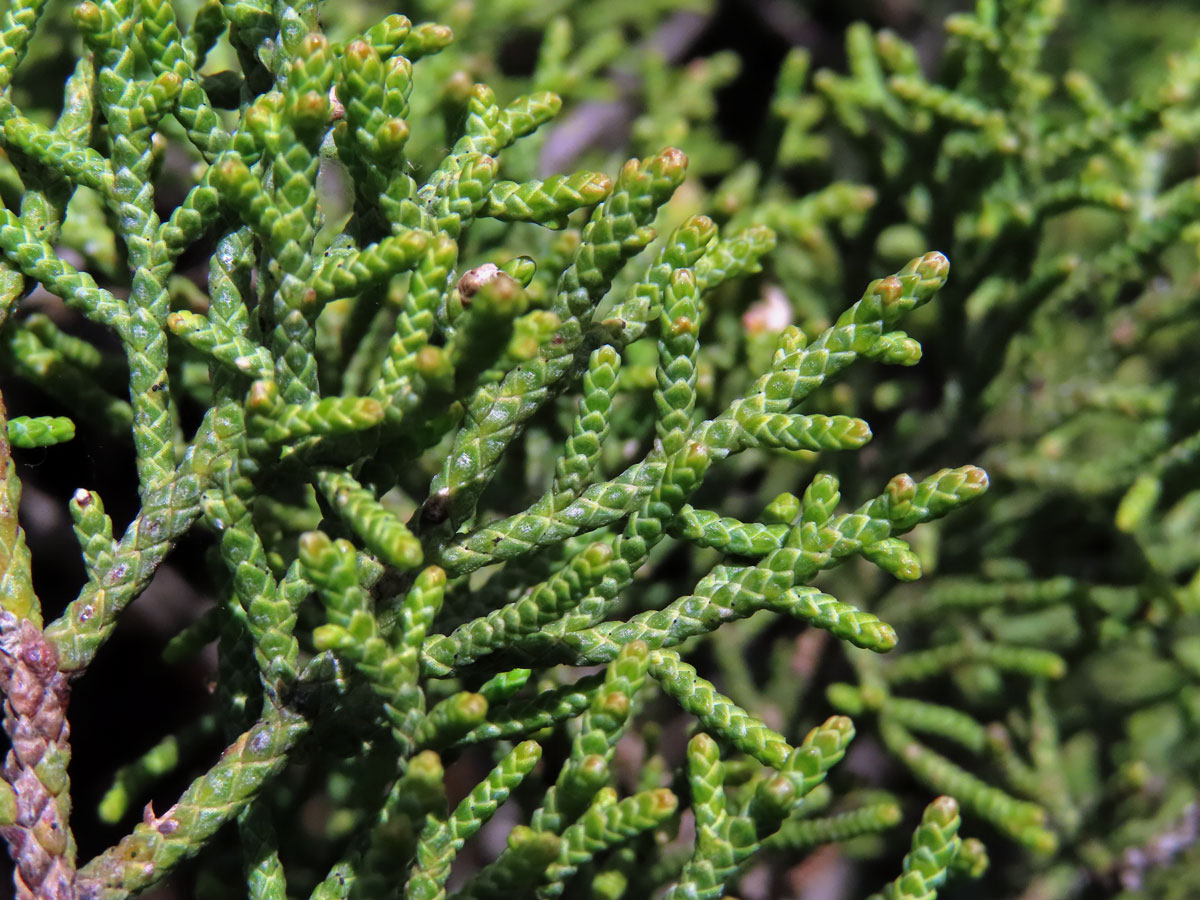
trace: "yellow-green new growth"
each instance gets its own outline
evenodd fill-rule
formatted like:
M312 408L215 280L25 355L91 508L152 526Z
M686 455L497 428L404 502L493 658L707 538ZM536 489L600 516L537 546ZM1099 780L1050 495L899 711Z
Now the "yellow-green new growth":
M872 898L884 900L935 900L938 888L944 883L948 872L963 843L957 834L960 824L958 805L952 797L942 796L934 800L926 807L920 824L914 832L911 849L904 857L902 874Z

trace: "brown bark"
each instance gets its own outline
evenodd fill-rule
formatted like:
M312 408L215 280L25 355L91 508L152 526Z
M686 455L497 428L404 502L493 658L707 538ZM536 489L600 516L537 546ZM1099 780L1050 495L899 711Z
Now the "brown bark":
M69 687L66 675L58 671L56 650L32 622L5 613L0 616L0 690L4 695L4 726L12 746L6 758L2 776L12 786L16 799L16 821L0 828L16 864L14 879L17 900L75 900L75 848L68 822L70 803L68 790L69 728L66 718Z

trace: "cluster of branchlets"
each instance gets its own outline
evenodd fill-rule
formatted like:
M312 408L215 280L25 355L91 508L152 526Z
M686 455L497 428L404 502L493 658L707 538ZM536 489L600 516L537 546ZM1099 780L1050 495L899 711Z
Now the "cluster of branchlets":
M913 366L922 348L897 325L945 284L949 263L939 252L919 255L815 333L784 327L760 367L716 399L700 352L723 287L758 271L776 236L765 224L718 226L705 215L661 212L686 177L687 157L672 148L626 162L614 179L595 171L504 181L501 159L560 112L558 96L542 89L503 102L483 83L461 91L454 130L432 164L418 169L405 154L410 135L419 133L420 63L451 45L451 29L394 15L337 44L323 34L314 4L202 3L187 27L166 0L84 0L71 14L84 49L53 125L0 97L5 149L23 195L0 221L5 359L11 370L66 402L91 426L133 437L141 511L119 533L96 492L80 488L69 505L88 580L59 617L44 626L16 513L21 489L8 449L70 439L69 419L17 417L0 434L4 723L12 739L0 805L20 897L117 898L137 894L207 847L224 824L237 826L250 896L283 900L296 867L274 820L296 800L272 789L302 754L330 771L289 781L325 798L342 833L311 897L444 897L457 852L535 772L559 724L570 742L563 762L540 795L526 793L506 850L465 881L458 896L562 895L582 869L612 898L667 886L672 897L718 897L763 845L800 847L880 831L898 820L887 801L815 820L801 807L845 753L855 729L835 715L794 743L702 678L685 658L690 640L766 609L881 654L897 643L890 625L810 585L818 574L856 556L905 581L920 577L919 559L900 535L952 512L988 487L980 468L944 469L920 481L898 474L872 499L844 511L836 476L819 472L799 494L782 492L749 521L691 505L711 469L746 452L792 456L861 448L872 436L863 418L801 412L807 400L858 360ZM221 594L213 610L167 645L172 660L218 641L216 716L197 723L192 736L224 731L228 747L163 813L152 810L117 844L81 865L71 831L67 678L81 678L180 537L196 528L210 532ZM959 842L956 802L942 797L928 808L888 897L929 897L952 870L982 871L979 849ZM682 782L651 766L631 792L617 776L616 746L655 696L695 718ZM715 551L709 571L660 606L639 611L628 602L635 579L674 541ZM487 491L549 439L557 451L543 481L508 516L494 517ZM17 304L35 286L117 338L117 359ZM129 280L56 252L80 216L102 222ZM121 773L101 812L119 821L135 793L179 759L176 736ZM20 0L0 27L0 76L8 84L37 33L42 0ZM185 142L199 162L183 198L164 219L154 185L168 141ZM493 747L495 765L452 810L447 807L442 764L477 743ZM318 175L334 164L350 188L346 221L332 230ZM205 290L179 285L180 254L204 240L213 246ZM679 831L681 803L690 803L696 840L684 855L655 867L658 843ZM200 72L226 35L241 69L217 78ZM558 230L579 221L563 238L529 237L532 256L513 252L523 222ZM612 429L620 411L640 432L612 467ZM321 749L334 736L359 748L345 760ZM181 430L184 409L204 411L192 436ZM573 680L559 666L604 668Z
M210 867L218 891L243 878L253 897L443 897L458 853L512 795L522 822L493 861L460 859L463 895L721 896L768 853L784 859L817 845L878 834L900 819L896 798L855 794L836 802L824 781L854 730L845 716L812 720L820 699L801 704L828 647L848 662L825 695L922 785L955 798L972 820L1034 851L1036 891L1057 897L1099 878L1150 883L1179 864L1200 726L1194 459L1197 444L1188 388L1197 182L1181 156L1200 132L1195 52L1174 60L1153 88L1121 104L1085 75L1052 76L1048 41L1065 13L1053 0L983 2L946 22L948 43L937 67L890 31L847 30L848 74L818 72L795 50L784 63L756 161L737 161L713 126L714 92L736 74L727 54L675 67L647 46L621 80L602 70L677 4L511 6L511 21L482 25L474 3L428 4L426 25L398 15L363 30L349 10L251 0L186 4L189 26L162 0L84 2L65 23L41 0L20 0L0 24L0 365L72 413L5 423L0 534L1 684L12 747L0 792L0 828L16 859L20 896L130 896L202 850L217 861L216 830L235 821L245 862ZM189 530L212 534L220 594L213 609L166 647L176 662L217 640L217 709L118 772L100 815L119 823L152 783L184 764L200 774L175 805L78 866L70 826L67 677L80 677L167 555ZM89 580L66 612L44 629L17 520L20 488L8 449L49 446L82 434L133 441L142 509L122 533L95 492L79 489L70 505ZM982 844L958 840L957 806L948 796L927 807L890 897L931 897L949 873L979 875L988 866ZM54 31L77 34L85 47L54 113L15 103L17 69L55 52ZM987 487L981 469L944 470L918 482L903 467L980 455L1000 481L983 514L940 530L936 520ZM527 77L499 72L508 26L545 30L534 71ZM109 330L122 353L99 348L52 314L21 307L31 290ZM586 151L613 109L630 119L631 162ZM301 838L272 826L307 798L331 810L322 836ZM659 745L654 717L679 708L695 723L685 759ZM475 788L452 810L442 765L484 759ZM179 268L185 251L214 247L203 290ZM912 367L933 339L935 358L894 376L875 365L835 378L860 358ZM796 172L857 178L796 197ZM194 748L222 732L229 749L206 771ZM596 118L559 115L562 100L609 102ZM637 745L646 758L642 776L624 772L617 744ZM595 169L537 178L548 160L582 159ZM843 309L865 273L900 269ZM157 183L168 175L183 191L167 217ZM957 273L936 313L913 311ZM734 169L707 194L686 172L711 175ZM189 175L171 169L169 147L197 163ZM876 498L839 512L840 491ZM892 423L876 447L866 418Z
M865 258L886 262L932 242L955 260L955 276L936 319L913 328L945 352L919 369L930 376L880 385L870 399L846 392L835 411L856 415L873 409L898 415L888 451L919 460L971 445L995 481L982 516L960 528L921 530L915 543L933 577L919 589L854 578L822 583L841 595L888 594L873 610L902 631L902 648L887 661L850 650L854 683L822 684L834 709L855 716L922 785L954 796L966 810L1035 851L1041 870L1028 888L1040 896L1069 897L1087 884L1112 884L1124 876L1125 857L1180 831L1197 788L1195 743L1200 727L1197 522L1196 417L1191 400L1200 188L1195 166L1200 50L1191 39L1158 38L1182 52L1146 58L1138 91L1114 84L1104 71L1062 70L1099 46L1118 57L1123 25L1091 21L1084 4L1000 1L948 18L942 55L928 60L896 33L855 24L846 33L848 73L810 72L806 53L793 50L782 70L772 108L781 131L772 164L747 163L715 190L725 227L751 220L772 224L781 239L768 271L806 329L831 315L822 288ZM714 635L743 700L783 704L779 685L757 686L736 655L754 636ZM778 172L849 172L862 183L839 183L795 201L785 193ZM1186 882L1197 861L1174 852L1160 855L1139 884ZM1177 26L1192 14L1178 9L1162 19Z

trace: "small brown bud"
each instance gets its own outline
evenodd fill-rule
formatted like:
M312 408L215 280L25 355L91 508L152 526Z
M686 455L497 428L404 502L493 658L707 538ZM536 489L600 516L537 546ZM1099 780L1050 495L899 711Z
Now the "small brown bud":
M903 285L899 278L893 275L880 280L877 285L875 292L885 307L889 306L897 302L903 295Z
M328 46L328 42L324 35L317 32L313 32L305 36L300 47L300 52L303 58L307 58L325 50Z
M471 298L486 284L497 278L501 273L499 267L491 263L486 263L463 274L458 283L457 288L465 308L469 306Z
M357 39L350 42L346 47L344 53L344 64L348 67L361 68L373 59L378 60L378 54L370 43L361 39Z

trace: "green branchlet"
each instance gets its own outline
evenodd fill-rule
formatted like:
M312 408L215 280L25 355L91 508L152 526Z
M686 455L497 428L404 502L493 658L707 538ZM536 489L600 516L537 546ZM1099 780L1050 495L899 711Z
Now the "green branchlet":
M944 883L955 858L960 851L962 842L957 834L959 827L958 805L952 797L943 796L937 798L926 807L920 824L914 832L911 849L904 857L903 874L886 886L882 892L871 896L892 900L935 900L938 888Z

